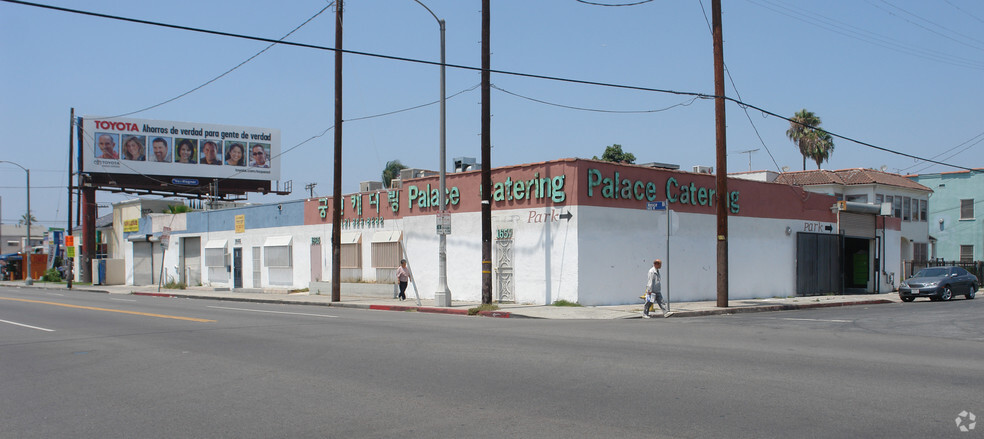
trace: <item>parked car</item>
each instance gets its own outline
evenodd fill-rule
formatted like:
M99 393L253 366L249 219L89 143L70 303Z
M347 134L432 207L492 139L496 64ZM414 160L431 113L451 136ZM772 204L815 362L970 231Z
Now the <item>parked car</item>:
M946 266L942 267L931 267L922 269L913 276L901 283L898 294L903 302L911 302L917 297L928 297L933 301L944 301L949 300L955 295L963 295L968 299L973 299L980 284L979 280L975 275L960 267Z

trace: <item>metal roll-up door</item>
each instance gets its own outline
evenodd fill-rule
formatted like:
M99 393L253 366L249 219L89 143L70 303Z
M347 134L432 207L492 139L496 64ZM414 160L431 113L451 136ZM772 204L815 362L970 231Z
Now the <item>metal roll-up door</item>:
M846 212L840 212L839 217L839 221L840 231L846 236L862 237L871 238L875 238L875 215Z

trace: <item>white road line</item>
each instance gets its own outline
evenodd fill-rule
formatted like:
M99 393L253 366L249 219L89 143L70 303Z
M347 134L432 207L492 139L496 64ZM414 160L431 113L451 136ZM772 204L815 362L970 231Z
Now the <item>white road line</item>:
M278 311L262 310L239 308L228 307L214 306L208 306L208 308L219 309L232 310L254 312L266 313L283 314L293 315L308 316L319 317L336 318L337 316L330 315L314 314L306 313L286 312Z
M781 320L804 321L826 322L845 323L853 323L853 320L847 320L825 319L818 319L796 318L781 318Z
M0 322L24 327L43 331L49 332L53 332L56 330L33 326L15 322L3 320L0 320Z

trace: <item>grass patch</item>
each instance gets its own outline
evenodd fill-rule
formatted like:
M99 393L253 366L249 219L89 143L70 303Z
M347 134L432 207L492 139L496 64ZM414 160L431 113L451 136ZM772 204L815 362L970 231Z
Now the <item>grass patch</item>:
M495 311L499 309L499 306L494 304L482 304L482 305L468 309L468 315L476 315L480 312L485 311Z
M565 307L581 307L584 306L576 302L572 302L565 300L561 299L554 302L553 302L552 306Z
M179 289L183 290L187 288L186 287L185 283L181 282L176 282L172 280L172 281L167 282L163 287L167 289Z
M308 292L310 291L309 288L303 288L299 289L295 289L289 290L289 293L297 293Z

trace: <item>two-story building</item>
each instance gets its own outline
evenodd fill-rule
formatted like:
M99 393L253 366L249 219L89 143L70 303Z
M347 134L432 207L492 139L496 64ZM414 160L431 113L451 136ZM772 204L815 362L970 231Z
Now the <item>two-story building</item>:
M953 261L967 262L984 260L984 183L984 169L968 171L915 175L907 177L912 180L933 190L933 194L929 201L928 214L929 233L936 241L930 257Z
M900 256L900 265L892 269L903 277L895 276L891 283L896 286L908 274L905 261L917 260L922 261L928 259L931 239L928 224L928 204L933 192L930 188L901 175L870 169L857 168L838 170L813 170L781 173L774 181L803 187L807 191L835 196L838 201L866 204L881 207L883 215L901 220L901 235L896 243L886 241L882 244L896 248ZM854 227L854 231L847 229L847 235L856 234L867 236L862 227ZM847 254L862 249L854 248L845 248Z

